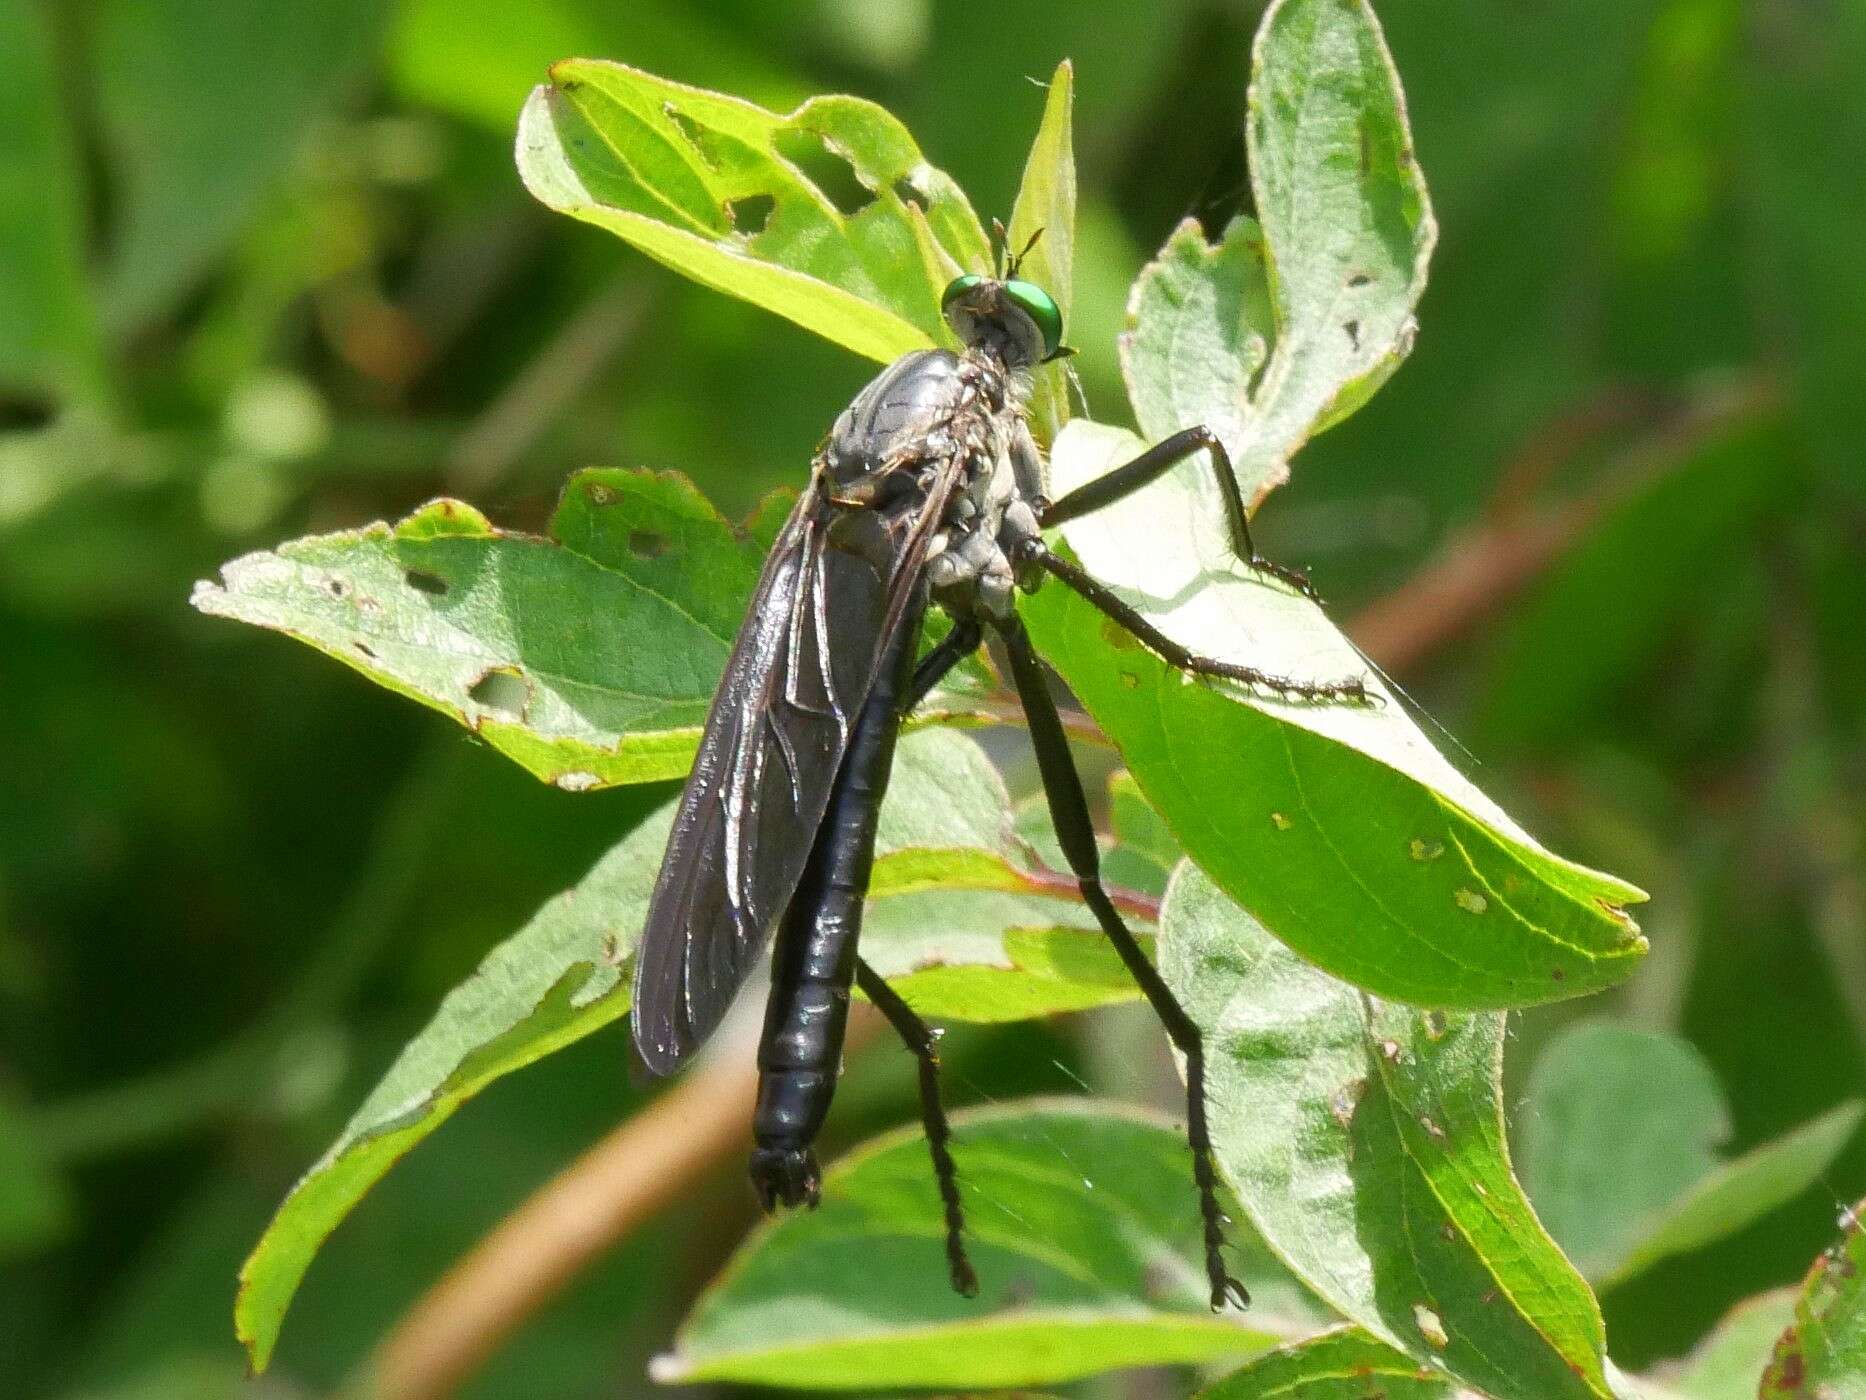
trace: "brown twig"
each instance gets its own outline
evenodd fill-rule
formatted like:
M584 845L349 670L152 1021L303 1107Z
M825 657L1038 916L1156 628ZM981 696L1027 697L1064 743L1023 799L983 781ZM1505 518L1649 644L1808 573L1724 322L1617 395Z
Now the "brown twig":
M1630 401L1606 397L1591 415L1567 415L1565 431L1537 435L1503 474L1505 487L1479 522L1453 535L1436 557L1396 589L1358 612L1346 629L1370 659L1388 670L1406 671L1472 631L1510 601L1583 537L1601 515L1623 499L1682 466L1713 437L1769 411L1779 400L1779 387L1770 379L1754 377L1710 389L1670 415L1626 452L1590 486L1567 499L1537 508L1526 497L1555 473L1546 459L1550 439L1578 447L1595 433L1625 421Z
M748 1145L757 1073L748 1045L726 1044L544 1185L464 1255L401 1319L374 1353L353 1392L379 1400L441 1400L470 1378L519 1326L555 1296L590 1263L691 1187L693 1179ZM853 1006L847 1044L852 1051L873 1039L882 1024L870 1007Z

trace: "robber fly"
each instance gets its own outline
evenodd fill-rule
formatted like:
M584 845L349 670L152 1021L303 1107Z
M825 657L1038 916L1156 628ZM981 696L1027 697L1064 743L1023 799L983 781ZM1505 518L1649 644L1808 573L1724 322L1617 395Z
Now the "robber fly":
M1251 566L1307 593L1307 580L1258 556L1226 450L1206 427L1176 433L1125 465L1053 501L1046 496L1046 465L1025 420L1034 367L1067 354L1058 303L1009 261L999 276L961 275L943 291L943 315L964 348L914 350L888 365L837 419L765 564L706 723L648 910L635 970L632 1037L650 1071L671 1073L713 1030L775 929L772 983L761 1043L750 1175L764 1209L817 1203L820 1171L812 1148L836 1089L852 984L860 986L918 1058L922 1115L944 1213L951 1284L968 1296L978 1285L965 1251L962 1207L938 1080L937 1035L859 955L858 943L880 809L902 720L992 630L1000 640L1027 719L1056 834L1085 901L1186 1061L1188 1124L1212 1308L1249 1301L1222 1261L1223 1229L1206 1120L1201 1037L1103 890L1089 809L1044 672L1016 609L1017 596L1050 578L1075 591L1172 666L1294 698L1365 701L1364 681L1301 682L1187 651L1077 565L1047 548L1041 532L1127 497L1175 465L1204 452L1223 497L1232 545ZM949 633L918 655L925 614L936 605L953 619Z

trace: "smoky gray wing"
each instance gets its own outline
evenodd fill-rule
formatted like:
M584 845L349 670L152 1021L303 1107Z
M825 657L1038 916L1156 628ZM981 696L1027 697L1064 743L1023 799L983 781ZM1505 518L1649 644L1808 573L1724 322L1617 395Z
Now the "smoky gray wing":
M718 690L678 809L637 952L632 1020L634 1042L645 1065L656 1074L670 1073L717 1025L799 882L852 728L872 685L885 632L892 625L890 560L869 551L866 557L827 545L831 513L812 489L798 503L769 555Z

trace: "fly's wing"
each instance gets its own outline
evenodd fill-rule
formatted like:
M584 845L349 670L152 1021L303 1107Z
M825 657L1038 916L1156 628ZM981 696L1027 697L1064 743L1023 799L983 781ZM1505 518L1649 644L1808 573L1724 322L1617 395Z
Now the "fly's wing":
M799 882L850 733L869 691L887 635L902 621L895 594L919 572L908 560L924 555L924 529L910 530L897 549L887 544L877 516L846 518L871 529L860 554L827 544L833 513L814 482L791 514L764 568L709 715L652 897L637 956L632 1021L637 1051L651 1072L667 1074L714 1029Z

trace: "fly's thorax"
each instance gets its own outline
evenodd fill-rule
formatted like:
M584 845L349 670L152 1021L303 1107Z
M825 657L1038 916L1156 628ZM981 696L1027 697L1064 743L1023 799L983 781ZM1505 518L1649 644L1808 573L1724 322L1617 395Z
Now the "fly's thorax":
M977 388L966 358L945 350L914 351L895 360L870 381L834 423L821 457L832 488L851 488L948 455L954 449L954 433L969 404L976 398Z
M931 542L928 576L936 597L952 612L1005 619L1013 608L1018 577L1014 563L1023 542L1040 534L1028 481L1040 480L1041 460L1021 412L1014 405L977 415L968 425L966 474L948 504L938 533Z

